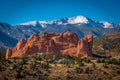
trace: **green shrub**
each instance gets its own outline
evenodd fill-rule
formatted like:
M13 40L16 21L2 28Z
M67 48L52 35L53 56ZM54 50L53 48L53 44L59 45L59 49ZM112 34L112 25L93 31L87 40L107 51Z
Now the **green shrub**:
M0 71L2 71L2 65L0 65Z
M98 80L102 80L102 78L98 78Z
M77 67L75 69L77 74L78 73L82 73L83 71L83 69L79 67Z
M88 66L87 68L84 69L84 71L86 74L89 73L90 70Z
M75 58L75 62L78 63L82 63L83 61L83 59L79 58Z
M81 62L78 64L80 68L80 66L84 66L84 64L85 63Z
M20 72L17 72L16 77L18 79L22 78L22 76Z
M92 63L92 67L95 68L96 68L96 67L95 63Z
M101 63L105 63L105 60L103 59L101 59Z
M102 60L98 59L97 58L96 63L101 63L101 61Z
M105 63L105 60L103 59L99 59L99 58L95 61L98 63Z
M30 68L33 69L36 67L34 62L31 62L30 64Z
M3 80L8 80L8 78L6 77L4 77Z
M115 72L118 74L120 74L120 71Z
M23 66L19 66L16 68L16 72L21 72L23 70L22 67Z
M108 68L107 64L105 62L103 65L104 68Z
M84 60L86 63L90 63L92 61L89 59L85 58Z
M41 63L40 66L41 64L41 68L45 69L47 72L49 69L49 64L47 63Z
M120 60L118 59L112 58L110 58L106 60L106 63L111 64L113 64L120 65Z
M68 75L66 75L67 80L71 79L72 77Z

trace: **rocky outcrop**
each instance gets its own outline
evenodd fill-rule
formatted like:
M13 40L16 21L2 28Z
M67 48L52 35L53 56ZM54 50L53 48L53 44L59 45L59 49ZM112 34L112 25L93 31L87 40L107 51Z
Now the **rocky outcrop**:
M21 56L30 54L39 53L44 52L42 53L55 54L68 54L72 56L81 57L91 57L92 55L92 45L93 37L92 35L88 35L84 38L79 40L78 35L77 37L76 33L70 32L66 32L62 34L63 33L59 34L58 34L51 32L52 33L47 33L39 34L41 35L35 34L31 35L31 37L27 39L23 39L19 41L17 45L13 48L8 48L6 52L6 58L18 57Z

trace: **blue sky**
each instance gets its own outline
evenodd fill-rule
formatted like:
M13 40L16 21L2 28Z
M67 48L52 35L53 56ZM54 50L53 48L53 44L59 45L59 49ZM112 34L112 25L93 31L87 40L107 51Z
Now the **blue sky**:
M48 21L61 18L74 17L72 16L82 15L90 18L94 20L101 21L105 21L117 23L120 23L120 0L0 0L0 22L5 22L10 24L13 25L22 23L35 20L44 20Z

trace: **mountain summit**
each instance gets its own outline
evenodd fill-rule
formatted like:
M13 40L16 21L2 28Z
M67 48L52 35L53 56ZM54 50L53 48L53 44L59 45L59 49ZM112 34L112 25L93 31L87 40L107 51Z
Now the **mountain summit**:
M76 16L74 17L68 18L68 23L71 24L80 24L81 22L81 24L85 23L85 24L89 23L89 21L86 17L82 16Z

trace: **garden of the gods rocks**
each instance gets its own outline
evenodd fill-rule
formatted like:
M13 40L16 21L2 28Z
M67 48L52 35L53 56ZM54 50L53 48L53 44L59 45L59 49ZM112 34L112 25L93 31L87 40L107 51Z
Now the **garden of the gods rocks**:
M81 57L92 57L92 51L93 37L92 35L88 35L84 38L79 40L78 36L77 35L77 34L70 32L66 32L62 34L51 33L47 33L39 34L41 35L35 34L31 35L31 37L27 39L24 39L20 40L16 46L17 47L12 48L8 48L6 52L6 56L7 60L8 58L17 57L25 55L28 55L34 53L40 53L57 54L67 54L72 56Z
M120 0L0 0L0 80L120 80L120 5Z

